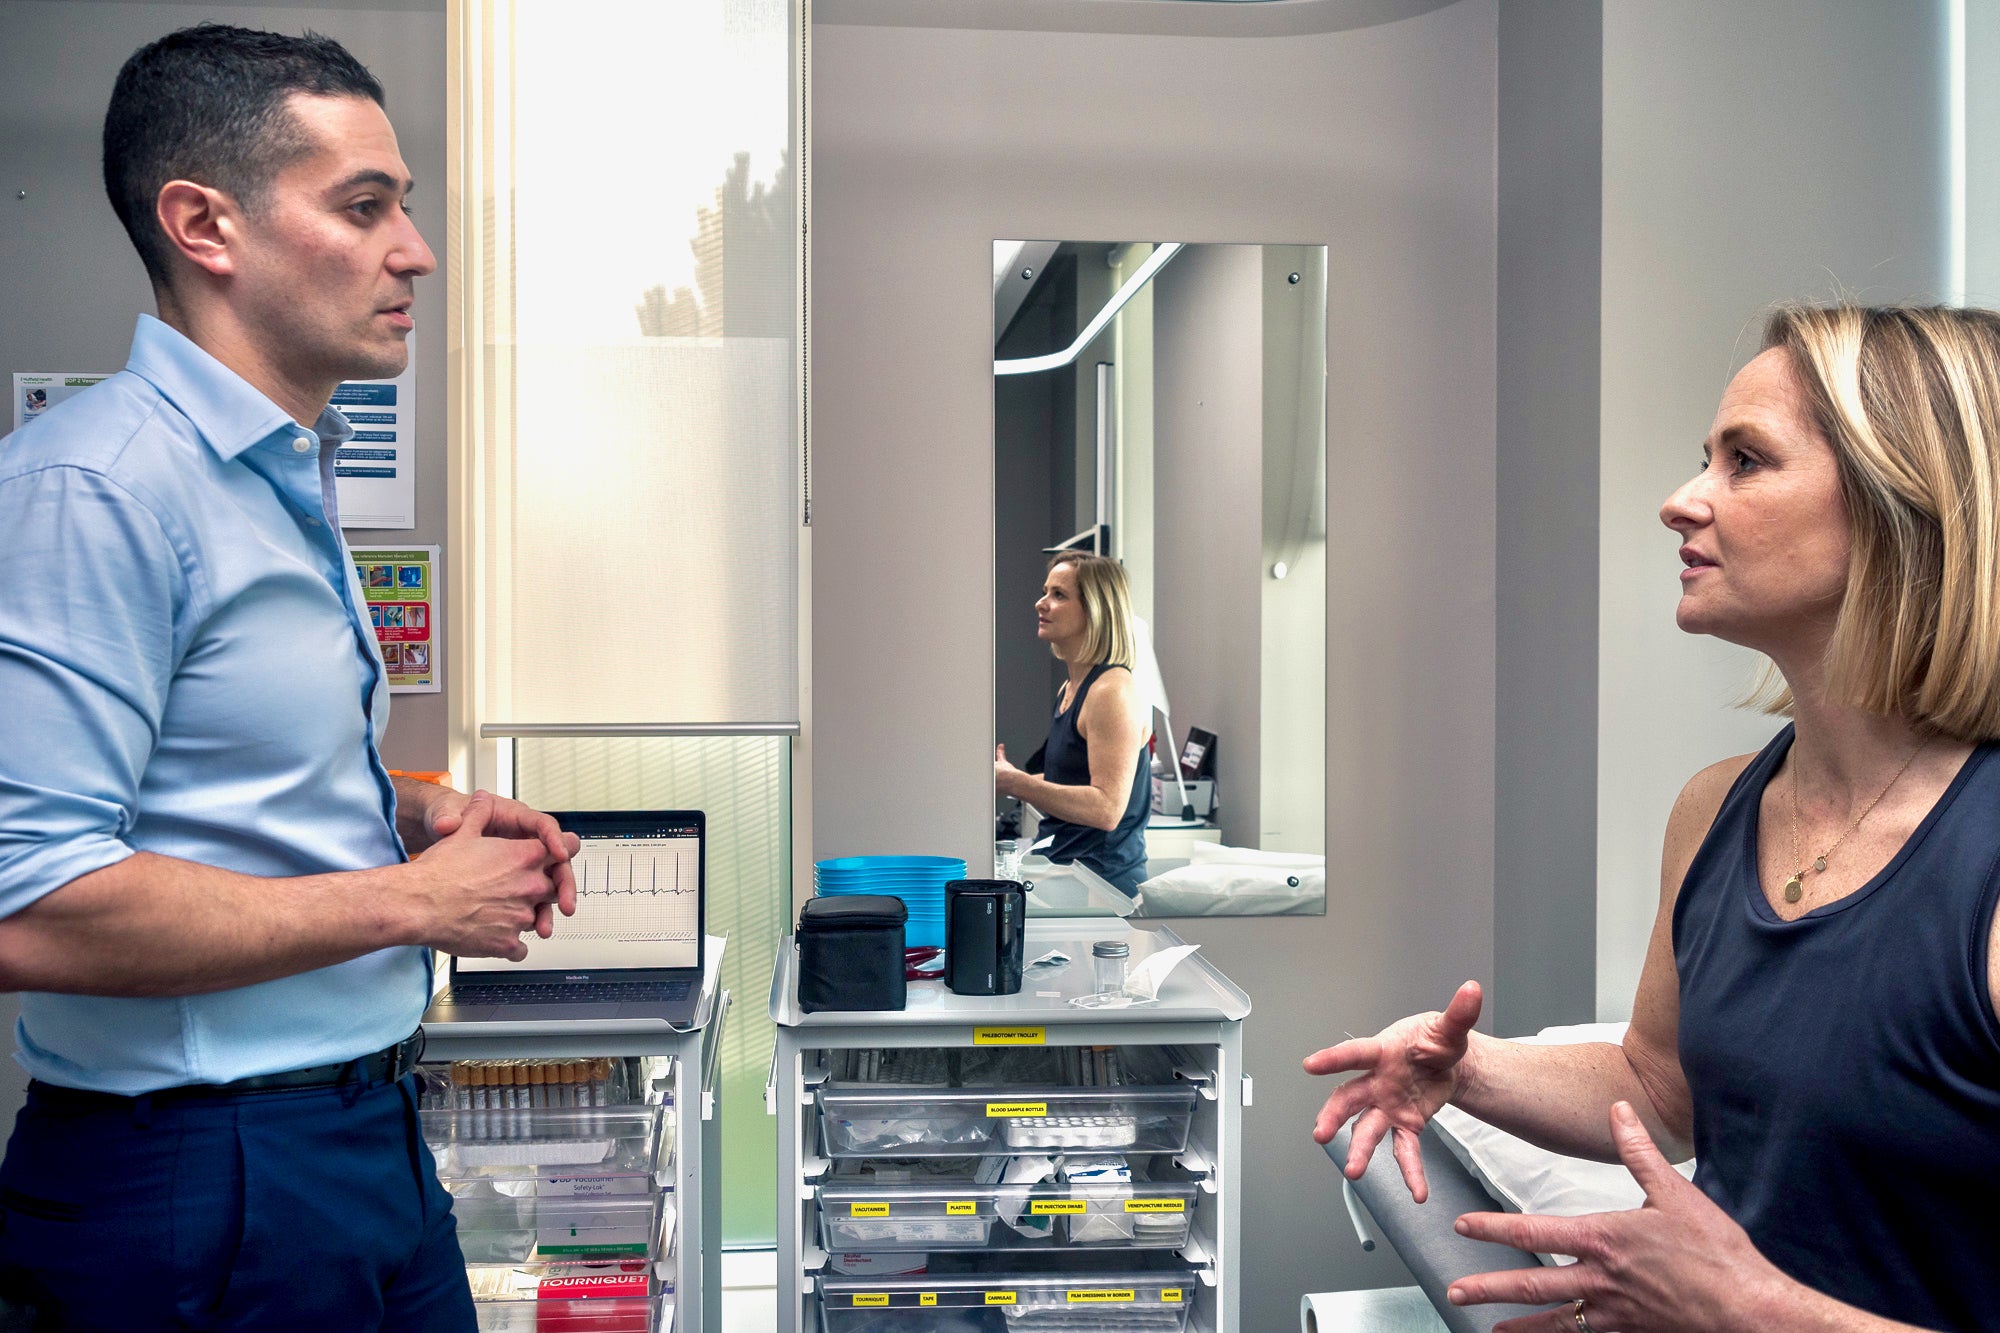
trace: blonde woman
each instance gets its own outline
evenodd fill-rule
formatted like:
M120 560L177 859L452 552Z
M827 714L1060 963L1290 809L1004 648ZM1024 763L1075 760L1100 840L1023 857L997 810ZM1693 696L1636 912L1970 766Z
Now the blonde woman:
M1783 309L1769 321L1764 349L1726 389L1696 476L1668 497L1660 516L1681 543L1679 626L1761 651L1783 682L1770 707L1792 720L1763 751L1714 764L1687 783L1667 823L1658 914L1623 1046L1529 1047L1473 1032L1482 996L1469 981L1446 1008L1308 1056L1309 1073L1358 1072L1328 1098L1314 1132L1321 1143L1358 1115L1346 1174L1357 1178L1386 1133L1414 1198L1427 1195L1415 1135L1444 1101L1559 1152L1624 1162L1647 1192L1646 1208L1571 1220L1476 1213L1458 1221L1461 1234L1579 1258L1576 1265L1458 1279L1452 1301L1563 1303L1496 1328L1588 1333L1594 1330L1993 1328L2000 1294L1989 1193L2000 1180L2000 551L2000 315L1964 309ZM1669 1170L1660 1148L1699 1163L1692 1185Z
M1110 557L1072 552L1053 556L1036 609L1038 636L1068 668L1045 747L1043 773L1031 775L1007 761L1003 745L996 750L995 785L999 795L1021 799L1042 813L1040 845L1050 861L1060 864L1080 862L1122 891L1132 895L1145 876L1146 855L1144 833L1150 802L1149 709L1132 676L1134 653L1128 585L1122 565Z

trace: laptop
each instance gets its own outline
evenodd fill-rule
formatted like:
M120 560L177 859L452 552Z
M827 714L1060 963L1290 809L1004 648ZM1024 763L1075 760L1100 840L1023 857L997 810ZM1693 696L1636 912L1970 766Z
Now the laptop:
M551 939L525 934L529 954L523 961L452 957L448 984L422 1018L425 1026L472 1023L564 1023L585 1020L654 1020L681 1028L693 1024L701 997L705 916L705 816L701 811L670 810L634 812L549 812L581 845L572 862L577 882L576 915L557 914Z

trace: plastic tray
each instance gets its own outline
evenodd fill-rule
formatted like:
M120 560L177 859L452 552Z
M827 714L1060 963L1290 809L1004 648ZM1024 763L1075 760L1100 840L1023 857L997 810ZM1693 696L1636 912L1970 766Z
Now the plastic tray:
M460 1247L467 1265L565 1264L648 1260L657 1257L665 1249L659 1194L630 1194L573 1196L537 1194L508 1195L497 1192L489 1182L461 1183L454 1190L454 1210Z
M496 1110L426 1110L419 1113L425 1138L436 1160L439 1178L448 1182L463 1179L513 1180L594 1175L653 1175L662 1188L671 1182L671 1135L661 1131L672 1110L654 1104L600 1108L531 1108Z
M477 1271L471 1273L477 1327L490 1333L663 1333L671 1326L674 1307L672 1292L663 1292L643 1274L598 1268L539 1272Z
M1186 1327L1197 1275L1190 1268L1135 1272L1036 1274L924 1275L894 1278L822 1277L819 1282L822 1333L884 1333L945 1328L1021 1333L1037 1330L1132 1330L1136 1333L1178 1333Z
M1124 1248L1174 1248L1185 1244L1200 1194L1199 1184L1187 1181L1136 1181L1126 1184L1045 1182L1027 1187L955 1182L880 1184L834 1174L817 1187L822 1247L831 1252L900 1252L1048 1246Z
M817 1091L823 1151L832 1158L885 1157L889 1158L1073 1151L1093 1153L1178 1152L1185 1148L1197 1091L1190 1085L1147 1087L1001 1087L978 1089L887 1089L873 1085L826 1084Z

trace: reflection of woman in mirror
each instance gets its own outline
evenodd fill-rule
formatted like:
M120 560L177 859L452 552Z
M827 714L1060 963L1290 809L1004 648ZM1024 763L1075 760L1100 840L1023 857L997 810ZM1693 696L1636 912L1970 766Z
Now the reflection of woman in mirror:
M997 793L1032 804L1043 816L1038 847L1055 864L1080 862L1128 895L1147 876L1144 832L1150 800L1149 707L1133 679L1134 647L1128 586L1123 567L1110 557L1066 551L1052 559L1036 609L1039 636L1069 669L1045 747L1043 774L1031 775L1008 762L1003 745L996 752L995 779Z

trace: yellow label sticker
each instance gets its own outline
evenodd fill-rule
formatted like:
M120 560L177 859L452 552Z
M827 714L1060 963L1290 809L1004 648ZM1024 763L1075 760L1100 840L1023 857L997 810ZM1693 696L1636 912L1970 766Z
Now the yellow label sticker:
M989 1291L984 1294L984 1303L989 1306L1010 1306L1016 1304L1016 1293L1012 1291Z
M947 1201L945 1207L946 1215L951 1216L972 1216L977 1214L977 1201Z
M1014 1027L1010 1028L974 1028L974 1046L1003 1045L1045 1045L1046 1030L1042 1027Z
M1181 1288L1167 1288L1162 1290L1161 1301L1168 1303L1181 1303L1183 1299Z
M1186 1212L1186 1200L1179 1198L1169 1199L1133 1199L1124 1201L1124 1211L1129 1214L1138 1213L1146 1214L1181 1213Z
M1088 1212L1087 1200L1036 1200L1031 1203L1031 1215L1078 1215Z
M850 1210L851 1216L859 1218L867 1218L886 1217L890 1215L890 1207L889 1203L871 1202L857 1202L851 1204Z
M887 1307L889 1303L889 1295L885 1293L855 1293L852 1298L853 1307Z
M926 1307L932 1307L938 1305L938 1297L936 1293L927 1293L920 1293L919 1305Z
M1135 1299L1135 1292L1131 1289L1086 1289L1067 1291L1067 1298L1070 1303L1132 1303Z
M986 1104L985 1113L988 1118L1005 1118L1042 1117L1048 1115L1047 1102L991 1102Z

